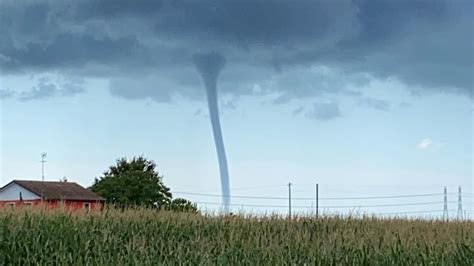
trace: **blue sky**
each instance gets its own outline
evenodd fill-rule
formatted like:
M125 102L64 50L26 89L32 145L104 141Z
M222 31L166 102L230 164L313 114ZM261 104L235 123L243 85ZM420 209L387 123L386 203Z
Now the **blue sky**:
M163 1L157 6L146 0L132 6L107 7L107 2L82 1L66 10L63 4L47 1L29 2L2 1L0 55L1 185L14 178L39 179L41 174L40 154L47 151L46 179L55 181L65 176L87 187L118 158L143 155L156 161L167 185L175 191L220 193L219 171L204 90L199 75L189 58L196 53L215 51L225 56L227 64L218 80L219 100L222 127L229 165L232 193L239 194L281 195L286 192L285 184L291 181L302 195L313 196L313 183L325 184L325 193L350 195L373 194L438 193L446 185L452 191L460 185L470 193L474 192L473 182L472 27L468 1L398 2L339 1L336 5L326 1L302 1L285 7L284 1L239 1L207 2L196 6L186 1L174 6ZM26 16L29 10L37 10L34 16ZM196 201L218 200L193 197ZM317 17L306 9L324 14ZM250 27L245 20L253 20L254 26ZM178 20L181 11L188 15ZM248 10L244 15L234 10Z
M386 195L441 192L442 186L448 186L453 193L459 184L472 192L472 121L471 104L468 98L458 95L445 95L413 96L390 82L380 82L375 85L394 89L389 93L378 93L374 90L373 95L389 101L393 105L389 111L367 108L349 99L341 99L341 117L323 121L293 113L302 103L275 105L269 97L245 97L233 108L223 108L222 121L230 168L231 188L235 188L234 194L248 195L261 194L268 196L286 195L286 183L292 181L303 197L313 196L313 183L319 182L327 195ZM132 101L111 96L105 80L87 80L88 91L78 96L25 102L12 99L2 101L2 185L13 179L41 179L40 152L47 151L46 179L57 180L64 176L87 187L119 157L143 155L156 161L167 185L176 191L220 194L218 167L205 103L183 100L171 104L142 100ZM219 201L215 198L193 197L197 201ZM419 147L425 138L432 140L424 147ZM238 188L255 188L244 192Z

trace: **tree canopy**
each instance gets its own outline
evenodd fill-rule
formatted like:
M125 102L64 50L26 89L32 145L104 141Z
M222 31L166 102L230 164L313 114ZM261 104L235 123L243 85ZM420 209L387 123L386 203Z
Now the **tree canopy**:
M139 205L150 207L155 206L167 208L171 203L172 195L169 188L164 185L163 178L157 171L155 162L140 156L134 157L130 160L123 158L117 160L115 165L109 167L107 171L103 173L103 176L96 178L91 190L105 198L107 202L122 206Z
M191 212L195 213L199 211L198 210L196 204L189 201L185 199L181 198L177 198L173 199L169 206L169 209L173 211L182 212Z

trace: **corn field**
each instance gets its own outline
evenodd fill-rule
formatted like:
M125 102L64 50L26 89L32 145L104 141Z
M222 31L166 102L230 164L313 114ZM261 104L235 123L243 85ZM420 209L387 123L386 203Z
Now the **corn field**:
M195 265L370 265L474 265L474 221L455 221L445 222L437 220L409 219L383 219L372 217L361 218L339 217L295 217L291 219L276 216L256 217L239 215L229 216L219 216L153 211L144 209L110 210L94 213L73 213L60 210L0 210L0 265L7 265Z

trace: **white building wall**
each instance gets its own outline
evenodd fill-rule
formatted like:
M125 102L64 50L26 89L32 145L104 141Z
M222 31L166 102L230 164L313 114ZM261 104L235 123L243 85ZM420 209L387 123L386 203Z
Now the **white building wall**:
M40 199L40 197L26 189L20 186L15 183L11 183L13 184L8 185L5 189L0 191L0 201L16 200L20 200L20 191L22 196L23 200L31 200Z

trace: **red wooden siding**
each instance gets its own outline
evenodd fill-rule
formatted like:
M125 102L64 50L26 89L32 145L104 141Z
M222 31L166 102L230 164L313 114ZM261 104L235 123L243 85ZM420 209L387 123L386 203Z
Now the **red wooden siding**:
M70 210L75 210L86 209L86 205L89 204L91 210L100 210L102 206L102 203L97 201L77 200L67 200L63 201L53 200L42 200L38 199L36 200L26 200L22 201L18 200L10 201L12 200L4 201L0 201L0 207L8 207L9 204L14 204L14 207L18 207L37 206L45 206L51 208L56 208L61 206L61 205Z

